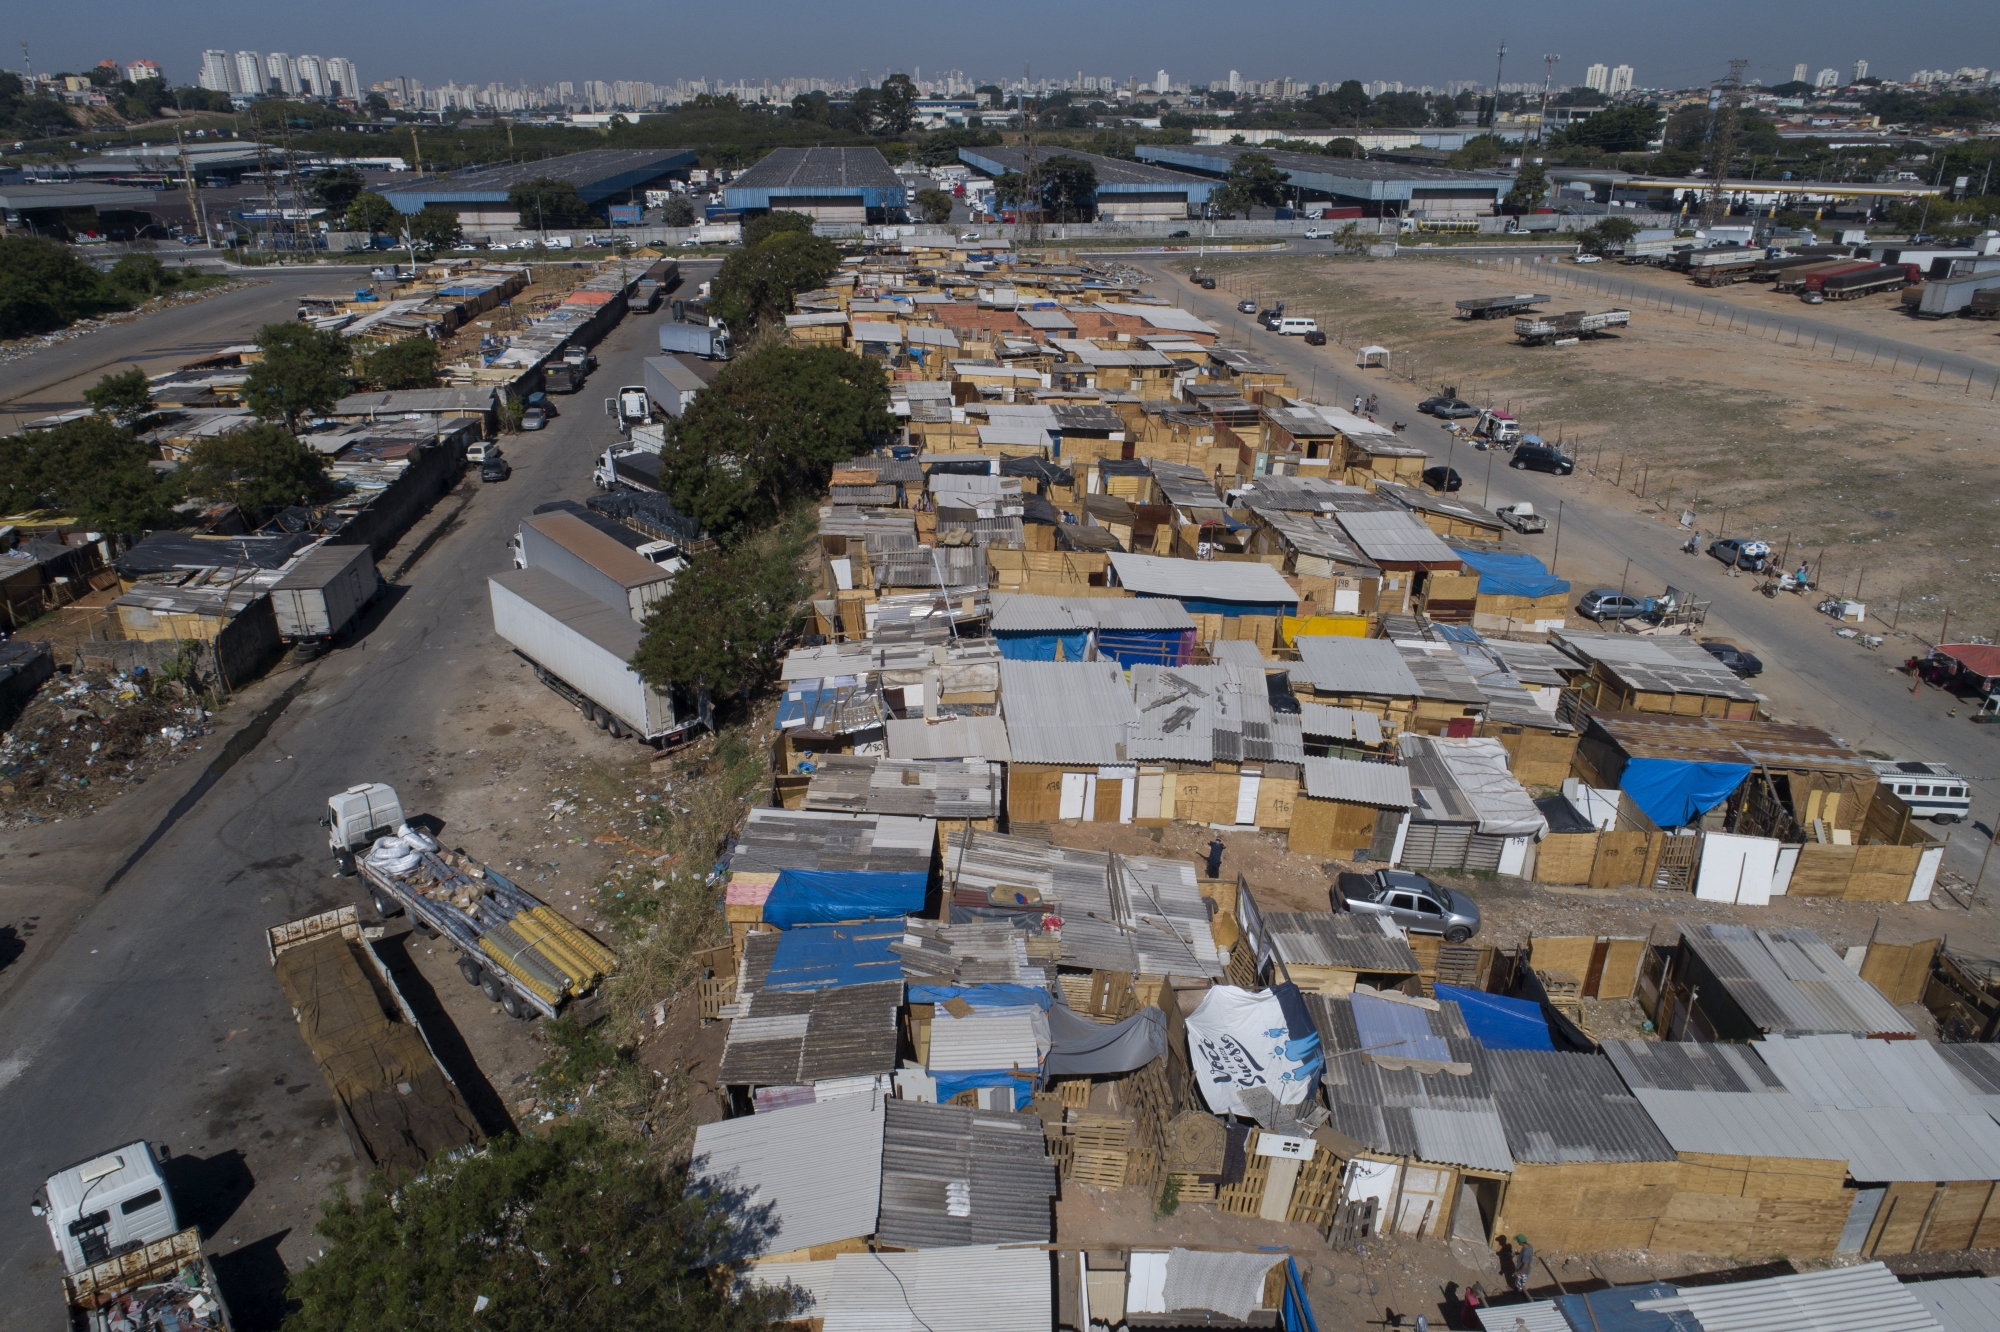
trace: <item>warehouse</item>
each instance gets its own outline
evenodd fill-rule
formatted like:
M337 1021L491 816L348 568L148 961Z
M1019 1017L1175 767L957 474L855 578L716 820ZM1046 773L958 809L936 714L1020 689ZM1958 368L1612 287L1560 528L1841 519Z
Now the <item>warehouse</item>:
M455 211L464 229L515 229L521 220L518 208L509 201L510 190L543 178L572 184L585 204L601 214L608 204L643 202L646 188L660 188L662 182L677 174L683 177L698 159L692 150L670 149L622 150L603 149L526 162L504 164L418 180L406 185L385 187L381 192L402 214L417 214L430 205Z
M153 190L78 182L57 184L11 184L0 188L0 213L8 227L43 236L62 237L91 232L113 240L131 239L153 222L162 199L172 197Z
M1045 164L1055 155L1084 161L1095 171L1097 186L1092 202L1098 221L1182 220L1199 215L1216 183L1209 179L1159 167L1075 151L1044 150L1037 154L1038 163ZM960 160L995 179L1009 172L1024 175L1029 171L1025 150L1017 147L983 147L959 148Z
M815 148L778 148L724 187L725 207L749 215L781 210L804 213L821 222L859 224L903 221L906 202L906 188L878 150L871 148Z
M1465 171L1262 149L1243 145L1192 145L1140 144L1136 150L1141 160L1216 177L1225 177L1237 155L1260 151L1288 176L1287 187L1297 198L1361 207L1366 217L1470 218L1492 214L1515 182L1511 172Z

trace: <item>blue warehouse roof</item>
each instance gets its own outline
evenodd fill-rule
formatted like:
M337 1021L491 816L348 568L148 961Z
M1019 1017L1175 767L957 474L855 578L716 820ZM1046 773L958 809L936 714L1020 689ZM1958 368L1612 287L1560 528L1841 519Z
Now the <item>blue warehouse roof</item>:
M1409 202L1436 193L1490 193L1496 201L1512 188L1514 176L1507 172L1464 171L1264 149L1245 145L1180 145L1140 144L1136 150L1142 159L1217 177L1225 176L1237 154L1261 151L1289 176L1288 185L1339 198L1377 202Z
M1136 195L1184 194L1188 204L1203 204L1219 185L1216 180L1148 164L1057 148L1038 150L1038 162L1045 163L1057 155L1077 158L1090 164L1097 174L1097 195ZM960 160L995 179L1009 171L1026 174L1025 150L1017 147L981 147L959 149Z
M413 214L432 204L444 205L505 204L513 188L544 177L571 182L587 205L618 200L625 193L670 173L694 167L698 159L695 151L680 149L613 150L606 149L469 170L383 189L381 193L401 212Z
M783 209L787 200L858 199L867 208L901 208L906 204L905 187L879 151L873 148L778 148L730 182L724 189L725 206L737 210Z

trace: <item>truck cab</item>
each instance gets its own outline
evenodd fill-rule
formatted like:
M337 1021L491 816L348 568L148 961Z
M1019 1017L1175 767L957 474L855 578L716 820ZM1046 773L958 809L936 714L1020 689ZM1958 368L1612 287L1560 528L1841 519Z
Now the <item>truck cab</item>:
M66 1168L48 1178L31 1203L31 1212L45 1220L67 1273L74 1274L96 1264L175 1235L181 1229L153 1148L142 1140Z
M343 877L355 874L355 854L365 851L377 838L388 835L406 819L395 789L383 783L361 783L328 797L328 811L321 821L329 830L329 844Z
M628 433L634 426L649 423L651 419L652 403L643 385L628 385L619 387L616 397L605 399L605 415L614 417L618 422L621 433Z

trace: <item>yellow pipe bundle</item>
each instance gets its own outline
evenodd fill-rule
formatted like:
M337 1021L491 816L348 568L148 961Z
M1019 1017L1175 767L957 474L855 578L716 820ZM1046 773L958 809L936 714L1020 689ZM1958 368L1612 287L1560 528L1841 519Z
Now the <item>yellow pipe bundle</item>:
M574 992L580 993L590 988L598 978L588 964L576 956L544 922L532 918L526 913L519 913L511 924L512 931L545 962L566 975Z
M560 1003L567 982L549 969L547 963L533 956L513 933L504 926L499 926L482 935L480 941L482 951L494 962L550 1005Z
M570 947L600 974L608 974L615 969L615 955L589 934L576 926L551 907L545 905L534 908L525 914L542 921L567 942Z

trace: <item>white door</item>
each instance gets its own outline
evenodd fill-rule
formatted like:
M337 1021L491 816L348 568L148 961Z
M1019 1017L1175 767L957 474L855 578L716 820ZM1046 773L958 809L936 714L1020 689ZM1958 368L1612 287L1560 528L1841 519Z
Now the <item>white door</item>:
M1075 820L1084 818L1087 791L1089 779L1087 774L1065 772L1062 776L1061 798L1058 818L1064 820Z
M1239 825L1255 825L1258 795L1261 784L1261 773L1246 773L1241 774L1234 822Z

